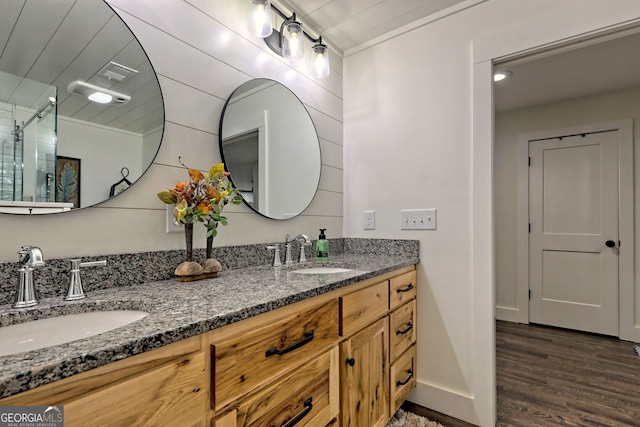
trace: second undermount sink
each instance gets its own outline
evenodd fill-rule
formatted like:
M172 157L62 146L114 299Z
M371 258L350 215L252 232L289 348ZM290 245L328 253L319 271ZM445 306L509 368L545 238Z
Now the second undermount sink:
M112 311L100 311L75 314L70 314L46 318L23 323L0 327L0 356L15 354L62 344L89 337L119 328L146 317L148 313L143 311L127 310L116 310Z
M308 274L327 274L344 273L349 272L354 270L348 268L330 267L311 267L292 271L293 273Z

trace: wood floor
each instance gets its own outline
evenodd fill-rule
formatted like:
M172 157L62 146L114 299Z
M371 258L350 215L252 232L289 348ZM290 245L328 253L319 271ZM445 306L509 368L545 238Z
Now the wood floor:
M518 426L584 426L611 427L640 426L640 358L634 350L634 343L613 338L555 328L498 321L496 339L497 397L497 427ZM406 409L440 422L446 427L467 427L471 425L408 403Z

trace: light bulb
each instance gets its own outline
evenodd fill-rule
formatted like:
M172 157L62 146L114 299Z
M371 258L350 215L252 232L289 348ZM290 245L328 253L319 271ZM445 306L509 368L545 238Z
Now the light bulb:
M113 98L111 95L101 92L96 92L89 95L88 98L90 100L97 103L106 104L111 102Z
M494 82L498 82L503 80L511 76L513 72L506 70L500 70L495 72L493 76L493 80Z
M304 57L304 38L302 31L301 24L295 21L288 24L284 30L283 53L284 56L290 59L298 60Z
M329 58L327 48L324 44L318 44L313 47L314 52L313 65L313 72L316 78L324 78L330 75L330 71Z
M249 30L258 37L263 38L268 37L273 32L272 21L272 15L270 1L268 0L251 0L253 6L251 7L249 19Z

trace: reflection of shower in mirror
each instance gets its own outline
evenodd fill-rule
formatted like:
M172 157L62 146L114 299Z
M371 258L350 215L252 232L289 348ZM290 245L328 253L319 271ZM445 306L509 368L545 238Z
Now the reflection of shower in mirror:
M56 182L50 182L55 172L57 113L57 87L1 72L0 77L3 83L14 89L7 95L0 99L0 137L3 143L0 153L0 199L4 202L55 202L51 189Z

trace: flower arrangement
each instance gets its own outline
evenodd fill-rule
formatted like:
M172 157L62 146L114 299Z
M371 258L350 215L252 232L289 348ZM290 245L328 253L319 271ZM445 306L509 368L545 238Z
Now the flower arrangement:
M183 164L187 170L190 178L189 182L179 182L175 187L158 193L159 199L166 204L175 204L174 215L176 222L184 224L191 224L202 221L207 229L207 238L214 238L217 234L217 227L219 223L226 226L228 222L226 217L222 215L223 207L229 203L240 204L242 199L238 192L228 179L229 173L224 170L224 163L215 164L205 175L198 170L188 168Z

